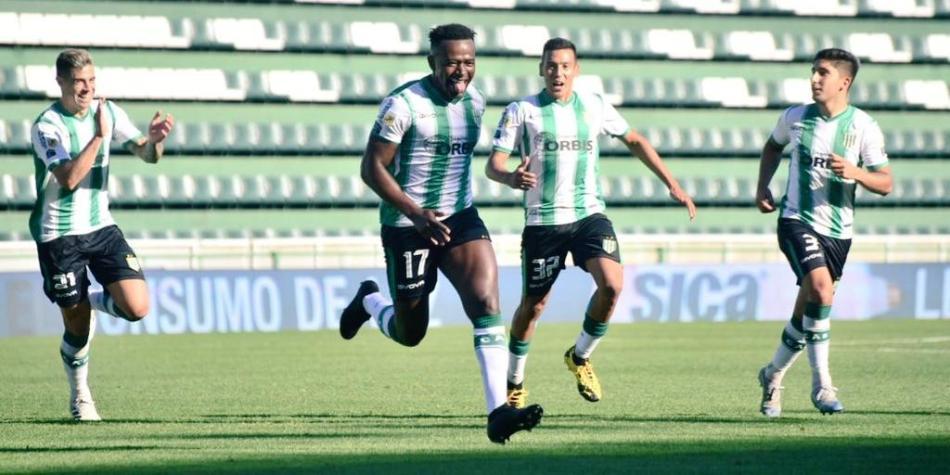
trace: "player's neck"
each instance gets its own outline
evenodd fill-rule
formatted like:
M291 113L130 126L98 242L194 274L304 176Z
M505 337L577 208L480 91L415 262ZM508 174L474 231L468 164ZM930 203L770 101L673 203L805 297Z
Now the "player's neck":
M546 89L547 94L556 102L560 104L564 104L570 101L574 93L572 89L565 89L556 94Z
M822 116L828 118L832 118L837 116L846 110L849 106L848 96L844 96L836 97L823 102L818 102L816 103Z

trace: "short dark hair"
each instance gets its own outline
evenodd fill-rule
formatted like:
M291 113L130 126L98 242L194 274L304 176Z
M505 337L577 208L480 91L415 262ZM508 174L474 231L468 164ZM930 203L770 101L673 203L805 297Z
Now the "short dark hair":
M93 64L92 58L88 51L81 49L70 48L61 51L56 60L56 71L57 77L68 79L72 78L72 71L75 69L80 69L88 65Z
M859 59L850 52L840 48L827 48L817 52L813 61L826 60L835 63L836 68L841 69L841 64L848 64L844 70L851 76L853 82L858 72L860 65Z
M564 49L571 49L577 58L577 51L575 45L570 41L564 38L556 37L550 39L544 44L542 54L542 60L549 51Z
M455 23L436 26L429 31L430 49L437 49L444 41L459 40L474 40L476 32L464 25Z

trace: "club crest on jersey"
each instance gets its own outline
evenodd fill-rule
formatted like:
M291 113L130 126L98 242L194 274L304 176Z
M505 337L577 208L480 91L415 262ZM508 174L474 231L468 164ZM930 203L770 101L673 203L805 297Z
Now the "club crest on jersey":
M851 132L847 132L844 136L843 141L843 145L845 149L851 149L856 145L857 141L857 134Z
M391 127L394 123L396 119L394 115L391 113L387 113L383 118L383 122L387 127Z
M605 237L602 243L602 247L606 253L610 254L614 254L617 250L618 246L617 242L614 238L610 237Z
M127 263L128 267L136 271L141 271L141 267L138 261L136 256L131 254L127 254L125 258Z

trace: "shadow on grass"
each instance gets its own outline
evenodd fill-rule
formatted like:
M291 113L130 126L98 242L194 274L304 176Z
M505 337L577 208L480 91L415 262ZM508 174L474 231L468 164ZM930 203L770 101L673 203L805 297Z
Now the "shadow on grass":
M81 452L114 452L167 449L167 447L152 445L148 446L138 445L129 445L125 446L115 446L77 447L0 447L0 453L17 453L21 454L38 453L58 453Z
M164 461L153 465L83 466L78 473L108 473L133 471L137 473L246 473L265 474L288 473L357 473L397 475L404 473L450 473L454 475L495 473L538 474L565 473L676 473L689 472L720 473L944 473L950 461L946 438L924 437L913 439L851 439L787 437L753 442L747 440L680 442L613 443L590 446L564 443L519 447L520 438L504 448L488 444L442 452L397 454L250 454L246 453L209 457L196 461Z

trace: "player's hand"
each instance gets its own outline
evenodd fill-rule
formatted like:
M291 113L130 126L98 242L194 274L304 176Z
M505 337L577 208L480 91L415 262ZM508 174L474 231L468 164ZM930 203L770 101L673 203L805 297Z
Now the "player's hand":
M417 231L424 237L435 245L440 246L447 244L450 240L451 231L439 218L443 217L444 213L433 210L421 210L421 212L409 217Z
M521 164L511 173L508 176L507 184L513 189L528 190L537 185L537 175L527 170L530 162L530 157L523 157Z
M770 213L775 211L776 209L772 193L768 187L759 187L756 194L756 204L761 213Z
M860 174L861 169L839 155L832 153L831 156L831 170L839 177L845 179L855 179Z
M696 207L690 196L680 187L678 183L674 183L670 190L670 197L674 200L686 206L689 214L690 220L694 220L696 215Z
M94 115L94 117L96 124L96 136L101 138L105 136L106 132L110 130L107 114L103 113L107 106L105 98L100 97L98 100L98 107Z
M150 143L155 144L163 142L168 136L174 125L174 117L169 112L163 120L161 117L162 111L160 110L156 112L149 125L148 139Z

